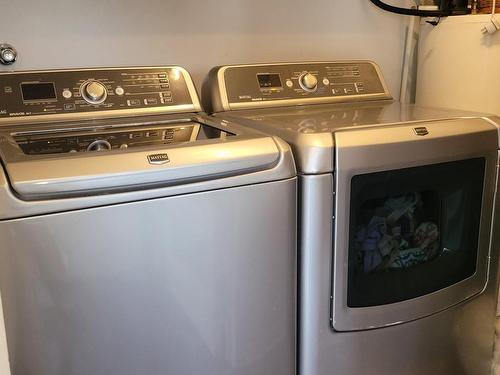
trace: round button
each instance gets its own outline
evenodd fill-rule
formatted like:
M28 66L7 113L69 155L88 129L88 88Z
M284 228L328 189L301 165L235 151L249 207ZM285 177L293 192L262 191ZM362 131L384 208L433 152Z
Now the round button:
M293 81L289 79L287 80L286 81L286 86L290 88L293 87Z
M323 81L322 81L325 86L328 86L330 83L329 79L325 77L324 79L323 77Z
M128 144L124 143L125 144L121 144L119 148L122 149L127 149L128 148Z
M93 104L98 104L102 103L106 99L107 95L106 87L101 83L97 81L88 81L81 85L81 92L82 96L88 103Z
M14 63L16 61L17 57L17 52L13 46L9 44L0 44L0 63L5 65L9 65Z
M121 86L117 86L119 87L116 87L115 92L117 95L122 96L124 94L124 90Z
M95 140L87 147L87 151L102 151L109 150L111 149L111 145L108 141L104 140Z
M316 90L318 81L316 76L310 73L307 73L307 72L302 74L299 78L299 83L302 88L306 91L307 91L311 92Z
M72 92L70 90L66 89L64 91L63 89L62 96L66 99L70 99L72 96Z
M8 48L6 49L4 49L1 53L1 57L4 63L6 64L10 64L14 62L16 58L16 55L12 49Z

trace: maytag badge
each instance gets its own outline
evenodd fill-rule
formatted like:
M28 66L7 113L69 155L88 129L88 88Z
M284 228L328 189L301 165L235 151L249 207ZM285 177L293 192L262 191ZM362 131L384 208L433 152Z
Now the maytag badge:
M150 164L159 165L167 163L170 161L168 155L165 153L162 153L158 154L152 154L147 156L148 161Z
M420 136L424 136L429 134L429 133L426 127L417 127L413 128L416 135Z

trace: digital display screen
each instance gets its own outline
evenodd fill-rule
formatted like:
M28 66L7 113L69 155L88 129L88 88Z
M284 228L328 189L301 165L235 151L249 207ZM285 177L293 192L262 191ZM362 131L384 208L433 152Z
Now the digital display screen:
M21 83L21 89L24 102L25 101L55 100L56 96L55 86L53 82L39 82L37 83Z
M260 88L281 88L282 84L281 79L279 74L274 74L265 73L261 74L257 74L257 78L259 83Z

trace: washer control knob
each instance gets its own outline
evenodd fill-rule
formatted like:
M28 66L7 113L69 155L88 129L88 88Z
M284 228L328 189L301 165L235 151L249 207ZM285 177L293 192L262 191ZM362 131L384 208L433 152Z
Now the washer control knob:
M4 65L8 65L12 64L16 61L17 57L17 52L15 48L12 45L8 44L0 44L0 63Z
M306 72L301 75L299 79L299 83L302 88L307 91L315 91L317 87L318 81L316 76L310 73Z
M88 81L83 83L81 87L81 95L88 103L93 104L98 104L103 103L107 96L107 91L105 86L101 83L97 81Z
M108 141L104 140L95 140L87 147L87 151L102 151L109 150L111 149L111 145Z

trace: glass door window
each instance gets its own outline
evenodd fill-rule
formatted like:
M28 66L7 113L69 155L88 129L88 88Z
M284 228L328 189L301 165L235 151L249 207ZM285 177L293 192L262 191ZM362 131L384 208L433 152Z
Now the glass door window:
M485 159L478 158L452 162L358 175L351 179L349 258L347 306L352 308L376 306L398 302L422 296L447 287L472 276L476 272L478 244L485 165Z

